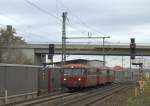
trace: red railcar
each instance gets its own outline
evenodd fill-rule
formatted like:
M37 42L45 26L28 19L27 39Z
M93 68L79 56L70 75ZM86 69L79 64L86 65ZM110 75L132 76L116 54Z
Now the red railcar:
M62 73L62 77L61 82L62 80L62 86L68 88L70 90L75 89L79 89L88 87L95 86L108 83L112 83L114 80L114 73L111 69L107 68L102 68L92 67L88 65L78 64L67 64L69 65L64 65Z

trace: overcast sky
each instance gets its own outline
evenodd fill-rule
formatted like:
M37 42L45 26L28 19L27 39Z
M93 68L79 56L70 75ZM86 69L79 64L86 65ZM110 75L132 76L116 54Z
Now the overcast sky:
M0 24L4 25L11 24L15 27L19 35L23 36L27 41L47 42L54 41L61 41L61 29L62 11L68 11L67 32L67 36L87 36L87 33L90 32L94 35L99 35L103 36L106 35L112 37L108 40L111 42L129 42L131 37L136 37L136 42L141 43L149 43L150 37L150 9L150 0L29 0L29 1L42 9L48 13L48 14L38 9L25 0L0 0Z
M41 42L57 42L61 41L62 21L62 12L66 11L68 12L67 27L67 36L87 36L89 31L94 36L110 36L109 42L118 42L125 43L123 42L129 43L131 37L136 38L136 43L149 43L150 39L150 0L0 0L0 24L2 28L5 25L10 24L14 26L17 31L18 35L22 36L26 41L33 41L38 43Z

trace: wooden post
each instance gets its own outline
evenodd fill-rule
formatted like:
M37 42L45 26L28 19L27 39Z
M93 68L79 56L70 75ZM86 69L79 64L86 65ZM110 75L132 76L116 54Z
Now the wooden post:
M137 96L138 95L138 91L136 86L135 91L135 96Z
M5 104L9 103L8 102L8 93L6 89L5 91Z

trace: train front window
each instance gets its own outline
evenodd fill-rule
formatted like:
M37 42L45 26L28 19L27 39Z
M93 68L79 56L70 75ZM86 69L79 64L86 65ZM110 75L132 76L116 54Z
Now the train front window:
M72 70L70 69L64 69L64 75L72 75Z
M76 70L72 70L72 75L76 76L81 75L83 74L83 70L79 69L74 69Z
M64 69L64 75L70 75L74 76L83 75L84 71L83 69Z

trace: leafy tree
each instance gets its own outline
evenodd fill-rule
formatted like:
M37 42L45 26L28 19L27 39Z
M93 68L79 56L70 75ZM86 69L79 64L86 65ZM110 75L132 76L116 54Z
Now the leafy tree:
M7 29L1 28L0 31L0 48L1 46L0 51L0 63L4 63L17 64L31 64L31 60L30 59L26 59L28 58L24 55L23 54L20 50L11 50L8 48L6 48L12 45L16 45L25 44L27 43L21 38L23 37L16 36L17 34L15 30L15 29L8 30L8 26ZM5 49L1 47L6 47Z

